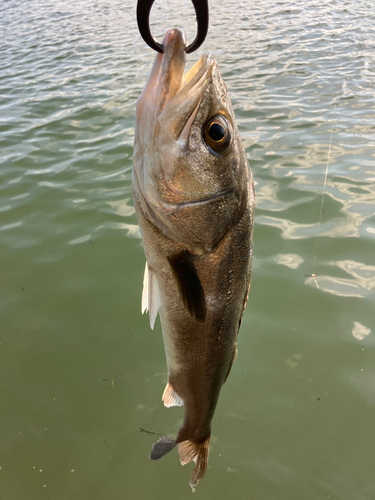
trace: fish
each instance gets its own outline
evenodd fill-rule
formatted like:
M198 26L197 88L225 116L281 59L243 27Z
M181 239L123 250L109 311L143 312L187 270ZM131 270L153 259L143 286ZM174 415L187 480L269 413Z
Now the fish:
M167 435L153 445L150 458L156 461L177 446L181 464L195 463L189 482L193 490L205 475L210 447L211 424L221 388L227 379L237 353L237 338L250 289L255 198L253 178L237 126L229 94L212 53L204 54L186 74L186 38L181 29L173 28L166 32L163 42L163 54L157 54L148 81L136 104L136 111L132 183L133 197L146 259L142 297L142 312L148 311L152 330L159 312L168 370L168 380L161 399L166 407L183 406L185 411L183 423L176 437Z

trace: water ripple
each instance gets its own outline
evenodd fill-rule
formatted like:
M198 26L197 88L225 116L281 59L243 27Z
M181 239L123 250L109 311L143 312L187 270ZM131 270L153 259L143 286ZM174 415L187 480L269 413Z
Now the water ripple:
M156 336L141 335L145 327L138 315L144 260L131 194L131 169L136 100L145 85L155 56L139 37L135 17L136 1L8 0L0 3L1 64L0 75L0 196L1 330L2 374L0 378L3 405L1 434L5 442L3 498L39 498L44 483L51 497L89 499L95 485L103 499L111 495L105 487L115 474L117 487L140 498L153 498L162 473L130 464L135 476L123 474L123 464L138 457L139 441L132 441L145 412L132 416L132 408L140 408L139 393L145 389L142 362L158 373ZM254 487L259 498L325 498L331 494L340 499L374 498L373 490L364 492L364 483L374 480L370 457L373 420L365 404L374 404L372 347L375 276L375 46L374 39L375 11L370 1L304 0L249 2L210 1L210 32L203 46L187 59L189 68L206 51L213 52L231 95L238 125L256 181L255 254L250 305L244 316L241 352L236 367L235 398L223 404L234 409L224 415L224 424L239 438L226 444L227 468L219 455L220 437L212 451L212 475L218 470L209 498L241 498ZM190 1L156 0L151 15L152 33L161 40L167 28L176 25L185 29L189 41L195 37L195 13ZM49 481L21 491L21 484L34 484L28 475L38 455L52 468L50 447L40 437L48 419L58 432L48 440L55 452L56 468ZM101 365L108 362L115 375L128 369L130 384L125 392L99 391L109 398L94 407L99 397L93 388ZM71 470L75 462L83 486L63 478L63 470ZM129 429L126 446L118 445L123 432L124 407ZM162 487L166 496L176 498L176 481ZM232 479L222 483L222 471L230 468ZM113 432L108 440L102 424ZM14 463L21 468L12 477ZM154 420L141 425L153 428Z

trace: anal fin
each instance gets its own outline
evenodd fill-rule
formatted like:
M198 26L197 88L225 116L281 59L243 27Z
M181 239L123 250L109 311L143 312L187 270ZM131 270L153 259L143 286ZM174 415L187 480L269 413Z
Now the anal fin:
M210 436L202 442L197 442L193 440L187 440L178 444L178 449L180 457L180 461L183 466L194 460L195 464L189 483L194 492L195 487L203 478L206 472L207 467L210 443Z
M142 303L142 314L149 311L150 326L152 330L153 329L160 305L161 305L160 291L155 273L150 269L147 262L146 263L143 282Z
M168 408L175 406L183 406L183 401L178 395L173 388L169 382L168 382L163 393L162 400L164 402L164 406Z

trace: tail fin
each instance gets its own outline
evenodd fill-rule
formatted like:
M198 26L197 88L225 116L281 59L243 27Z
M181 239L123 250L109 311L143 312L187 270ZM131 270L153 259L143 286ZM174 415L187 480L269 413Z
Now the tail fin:
M174 448L176 444L176 440L174 437L170 436L165 436L152 445L152 450L150 454L150 459L155 460L157 460L168 453Z
M207 467L210 443L210 436L203 442L198 443L193 440L187 440L182 442L178 444L178 449L180 457L181 464L185 465L193 461L196 463L191 476L189 483L193 491L195 487L203 478L206 472Z

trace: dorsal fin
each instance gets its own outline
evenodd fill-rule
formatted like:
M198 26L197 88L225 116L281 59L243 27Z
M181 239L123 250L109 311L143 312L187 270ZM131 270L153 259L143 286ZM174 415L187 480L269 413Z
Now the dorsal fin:
M188 251L183 251L178 254L167 258L179 286L180 293L185 307L196 319L203 322L205 319L207 311L203 288L193 263L192 256Z

